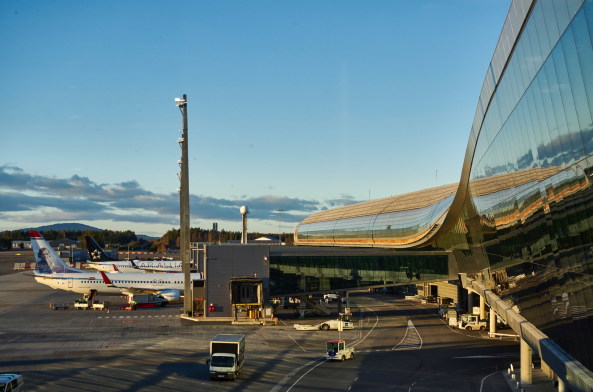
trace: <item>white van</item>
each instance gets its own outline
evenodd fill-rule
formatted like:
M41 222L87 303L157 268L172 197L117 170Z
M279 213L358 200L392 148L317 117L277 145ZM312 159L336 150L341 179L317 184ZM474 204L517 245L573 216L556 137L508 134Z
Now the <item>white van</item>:
M22 376L18 374L0 374L0 392L14 392L23 390L24 381Z

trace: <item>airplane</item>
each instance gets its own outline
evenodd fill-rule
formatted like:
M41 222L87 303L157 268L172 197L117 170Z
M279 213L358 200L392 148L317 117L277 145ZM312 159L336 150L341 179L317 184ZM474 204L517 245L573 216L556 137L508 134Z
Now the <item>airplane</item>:
M114 272L115 268L121 272L182 272L182 264L180 260L149 261L135 260L118 260L108 256L95 240L90 236L85 236L88 251L91 258L87 263L90 267L99 271Z
M88 295L91 300L98 294L105 295L131 295L143 293L159 294L171 302L178 301L183 294L184 286L184 274L176 272L161 274L153 274L138 272L130 273L120 272L109 274L102 272L91 272L78 269L68 266L40 234L35 231L28 231L30 237L37 265L34 275L36 281L54 288ZM191 273L191 281L202 280L201 273Z

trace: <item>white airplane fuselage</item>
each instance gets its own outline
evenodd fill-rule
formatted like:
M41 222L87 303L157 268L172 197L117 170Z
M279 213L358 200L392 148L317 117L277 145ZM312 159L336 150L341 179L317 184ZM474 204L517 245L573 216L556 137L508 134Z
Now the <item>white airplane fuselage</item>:
M133 262L136 264L137 268L134 267L130 261L95 262L91 261L86 262L88 266L99 271L110 272L114 272L114 265L121 272L134 272L138 273L143 271L152 272L150 271L173 272L181 272L182 270L181 261L142 261L138 260Z
M109 275L112 285L105 284L100 272L84 272L82 273L70 273L36 274L35 277L36 281L54 288L84 294L94 289L100 294L105 295L121 295L126 292L157 292L160 290L178 290L182 293L184 289L183 278L183 274L177 273L144 273L140 272L130 273L110 273ZM199 279L201 276L197 274L192 274L192 279Z
M184 274L179 272L167 273L149 273L136 271L127 273L121 272L108 273L104 272L90 272L68 266L37 231L29 231L36 263L35 280L40 283L47 285L53 288L85 294L92 294L115 295L145 293L159 294L171 301L178 301L184 290ZM191 280L202 280L202 274L194 273L189 276Z

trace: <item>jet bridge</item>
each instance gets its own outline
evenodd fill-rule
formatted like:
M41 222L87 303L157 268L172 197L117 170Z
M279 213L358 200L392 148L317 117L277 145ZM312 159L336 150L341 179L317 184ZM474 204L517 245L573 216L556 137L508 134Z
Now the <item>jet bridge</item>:
M233 313L233 317L235 321L244 320L256 320L260 319L263 306L263 279L244 277L246 278L231 278L229 283L230 287L231 304Z

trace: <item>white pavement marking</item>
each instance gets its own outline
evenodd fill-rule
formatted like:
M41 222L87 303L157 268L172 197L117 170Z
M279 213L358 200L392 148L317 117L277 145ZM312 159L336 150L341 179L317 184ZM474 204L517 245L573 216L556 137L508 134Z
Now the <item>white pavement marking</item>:
M306 350L291 336L287 334L287 336L293 340L302 350L306 352L308 350Z
M413 387L416 383L418 381L415 381L415 382L411 384L410 389L409 387L408 392L412 392L411 391Z
M317 362L317 360L314 360L303 365L296 369L295 369L287 375L277 384L272 388L271 392L276 392L281 388L283 384L289 380L299 371L303 368L310 365L311 364Z
M277 392L285 382L291 378L299 371L303 368L310 365L317 361L312 361L296 369L282 379L270 392ZM375 314L375 322L373 326L363 338L357 342L351 345L352 347L356 346L364 341L376 327L378 324L379 320L378 316L375 311L371 308L366 306L360 306L366 308ZM289 392L301 379L318 366L327 361L325 358L323 361L312 367L300 377L288 388L286 392Z
M405 335L402 339L397 345L392 348L392 350L422 349L423 341L418 331L415 327L411 319L408 319L408 324Z
M306 372L293 383L290 388L288 388L286 392L289 392L299 381L311 371L313 370L320 365L326 362L327 360L328 359L324 359L323 361L314 366Z
M481 381L480 388L480 392L482 392L485 379L497 373L500 373L504 371L498 371L493 373L492 373L484 377Z
M375 322L373 326L365 336L360 340L354 344L351 345L354 347L363 342L370 334L375 328L378 324L379 320L378 316L375 311L371 308L366 306L361 306L368 309L375 314L375 318L376 318Z

